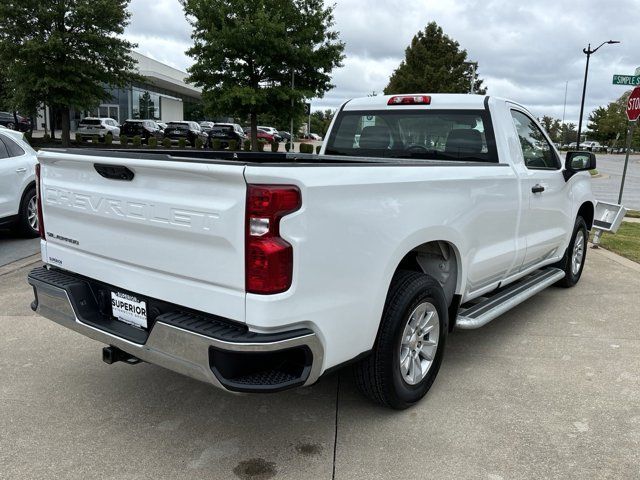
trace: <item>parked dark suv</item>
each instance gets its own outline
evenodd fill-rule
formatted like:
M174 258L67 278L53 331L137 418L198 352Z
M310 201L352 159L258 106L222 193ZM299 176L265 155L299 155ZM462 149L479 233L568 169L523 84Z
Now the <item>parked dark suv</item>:
M243 140L247 138L239 124L215 124L208 133L209 135L209 145L212 145L212 140L220 140L222 148L227 148L231 140L235 140L238 146L242 147Z
M208 141L208 135L202 131L201 127L197 122L189 121L175 121L173 122L168 122L164 132L165 138L169 138L172 142L184 138L191 146L195 146L197 137L201 139L204 145L206 145Z
M143 141L148 142L149 138L154 137L160 142L163 138L162 130L156 122L152 120L127 119L120 127L120 136L125 135L130 138L139 135Z
M27 118L20 115L16 115L18 120L17 124L12 112L0 112L0 125L13 130L18 130L24 132L29 131L31 126L31 121Z

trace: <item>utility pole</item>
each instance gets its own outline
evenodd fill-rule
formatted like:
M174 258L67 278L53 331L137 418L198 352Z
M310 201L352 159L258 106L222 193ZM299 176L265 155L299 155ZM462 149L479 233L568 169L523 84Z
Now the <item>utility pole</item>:
M291 75L291 87L292 91L291 100L291 111L290 132L290 136L289 143L290 141L290 146L293 147L294 125L294 89L295 87L294 82L294 78L295 74L293 69Z
M587 55L583 87L579 120L578 126L576 146L576 150L580 150L581 135L581 131L584 108L587 81L590 57L593 54L605 44L616 44L621 42L611 40L601 43L595 50L591 50L590 42L587 48L582 51Z
M566 81L565 88L564 103L562 120L562 124L564 125L565 119L566 109L567 95L568 85L568 81Z

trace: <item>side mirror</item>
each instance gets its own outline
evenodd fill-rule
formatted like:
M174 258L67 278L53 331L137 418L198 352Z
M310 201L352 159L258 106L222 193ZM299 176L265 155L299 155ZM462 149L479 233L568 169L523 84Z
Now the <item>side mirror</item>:
M596 168L596 156L593 152L585 151L570 151L566 153L565 169L564 174L566 181L577 172L588 171Z
M566 157L565 168L570 171L575 172L591 170L596 168L596 156L593 152L585 151L571 151L566 153Z

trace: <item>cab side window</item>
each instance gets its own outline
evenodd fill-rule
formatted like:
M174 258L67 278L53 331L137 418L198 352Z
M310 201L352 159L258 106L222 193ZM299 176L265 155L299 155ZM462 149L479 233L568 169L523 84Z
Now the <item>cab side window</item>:
M561 167L559 160L554 150L546 138L542 131L530 117L520 111L512 110L511 113L519 139L526 167L530 169L548 169L555 170Z

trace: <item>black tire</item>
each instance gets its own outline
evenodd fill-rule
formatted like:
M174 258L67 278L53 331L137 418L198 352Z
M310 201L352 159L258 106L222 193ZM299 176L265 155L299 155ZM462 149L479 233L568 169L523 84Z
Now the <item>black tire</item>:
M39 232L37 228L37 222L35 230L31 225L29 218L30 213L29 206L30 202L36 198L36 191L35 187L30 187L23 196L20 207L17 226L20 233L25 237L32 238L39 236ZM37 215L36 217L36 223L37 221Z
M429 276L418 272L401 270L396 273L392 281L383 313L377 339L371 354L354 366L356 386L364 395L380 405L397 409L405 409L419 401L428 392L436 377L442 361L448 328L448 310L443 289L439 283ZM400 367L400 346L402 336L410 315L416 307L426 301L434 306L439 318L439 330L438 341L431 365L424 378L412 386L404 380Z
M565 277L554 284L559 287L568 288L575 286L580 279L586 259L588 238L588 233L586 223L582 217L578 216L575 223L573 233L568 247L562 259L553 266L562 270L565 272ZM576 241L580 234L582 234L583 244L583 248L582 261L579 268L574 273L573 264L573 255Z

